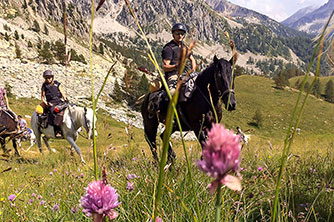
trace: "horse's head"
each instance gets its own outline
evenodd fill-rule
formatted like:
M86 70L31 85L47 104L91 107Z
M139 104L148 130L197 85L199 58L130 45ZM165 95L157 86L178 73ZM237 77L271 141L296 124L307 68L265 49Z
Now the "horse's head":
M233 57L228 61L224 59L218 59L215 55L214 58L214 65L215 69L214 74L214 79L219 96L223 98L222 99L225 105L225 108L231 111L236 109L236 104L237 102L234 93L234 80L232 77L232 73Z
M84 110L85 111L84 116L84 122L83 126L87 132L88 134L88 136L91 140L93 137L93 110L85 107ZM97 131L95 126L95 136L97 136ZM96 127L96 123L97 119L95 115L95 117L95 125Z

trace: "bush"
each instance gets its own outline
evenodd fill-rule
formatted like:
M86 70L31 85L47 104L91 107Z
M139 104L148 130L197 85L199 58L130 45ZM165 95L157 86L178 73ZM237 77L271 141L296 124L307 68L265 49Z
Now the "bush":
M5 88L4 86L7 95L8 97L12 97L13 96L12 91L12 86L10 86L8 82L5 82Z
M55 58L60 61L61 64L65 64L66 59L65 52L65 45L61 40L57 40L59 41L56 41L54 45L52 46L52 50Z
M329 80L326 85L325 91L325 95L326 101L333 103L334 103L334 88L333 81L331 80Z
M47 35L49 35L49 32L47 27L45 23L44 26L44 33Z
M7 41L9 41L9 34L8 36L7 32L5 32L4 39Z
M33 46L31 42L32 41L28 41L28 48L32 48Z
M258 127L262 126L263 120L262 114L260 110L258 109L257 109L252 119L253 119L254 123L253 121L253 125L254 125Z

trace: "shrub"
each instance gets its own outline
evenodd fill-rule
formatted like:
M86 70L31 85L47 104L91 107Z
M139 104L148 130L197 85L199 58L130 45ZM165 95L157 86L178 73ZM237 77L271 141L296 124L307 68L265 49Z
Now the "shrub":
M5 82L5 88L4 86L7 95L8 97L12 97L13 96L12 91L12 86L10 86L8 82Z
M262 126L263 121L262 112L258 109L257 109L252 119L253 119L254 123L253 121L253 124L258 127Z
M49 32L47 27L45 23L44 26L44 33L47 35L49 35Z
M66 59L65 52L65 45L61 40L57 40L59 41L56 41L54 45L52 46L52 50L55 58L60 61L61 64L65 64Z
M28 48L32 48L33 46L31 42L32 41L28 41Z

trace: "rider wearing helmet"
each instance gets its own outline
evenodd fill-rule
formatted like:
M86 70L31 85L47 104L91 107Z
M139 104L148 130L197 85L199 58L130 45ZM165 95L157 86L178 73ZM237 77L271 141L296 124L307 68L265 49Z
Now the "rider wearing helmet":
M67 101L66 95L65 94L61 86L59 85L61 85L58 81L54 80L54 75L51 70L47 70L43 72L43 77L45 80L42 86L41 91L41 98L42 102L41 106L43 107L46 112L43 113L47 113L51 114L54 112L49 112L54 110L57 105L62 103L63 101ZM56 137L61 136L60 134L59 136L61 122L57 122L57 117L54 121L50 121L50 123L54 125L55 129ZM53 118L50 119L53 120Z
M172 96L175 92L178 77L178 73L179 65L183 64L179 64L180 52L185 46L188 51L188 47L184 45L183 41L187 32L186 26L182 23L175 23L172 28L172 33L173 39L164 46L162 52L163 65L163 69L165 73L165 77L167 80L168 87ZM191 64L186 64L185 68L183 73L194 72L196 68L196 62L191 52L188 57L188 58Z

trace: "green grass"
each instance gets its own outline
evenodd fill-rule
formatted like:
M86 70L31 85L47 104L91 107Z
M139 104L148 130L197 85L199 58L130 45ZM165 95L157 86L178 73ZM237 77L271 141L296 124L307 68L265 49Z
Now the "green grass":
M250 129L251 142L242 149L242 162L243 192L236 193L223 188L224 207L222 209L222 221L270 221L271 213L274 197L275 184L279 167L279 160L285 134L297 93L293 91L275 89L273 81L266 78L251 76L241 76L236 79L236 95L238 102L237 110L229 113L224 112L223 121L231 129L239 125L243 131ZM80 137L78 143L88 164L82 165L77 154L71 152L65 140L52 140L51 146L57 149L58 153L49 153L44 145L45 154L41 155L35 145L29 152L20 151L22 158L15 158L12 151L10 158L0 157L0 218L4 221L92 221L81 212L79 201L88 183L94 179L92 149L89 141ZM309 98L301 124L301 134L297 135L282 183L281 197L282 221L299 221L308 217L308 221L334 221L333 209L334 193L333 176L334 166L333 143L334 136L332 131L334 122L332 114L333 105L314 98ZM154 185L159 169L152 164L152 156L144 139L142 130L118 122L99 109L97 127L99 135L97 141L98 163L99 167L106 166L108 171L109 183L116 188L121 204L117 209L119 216L116 221L149 221L152 211ZM195 212L195 201L188 176L181 141L173 140L177 155L176 164L167 172L163 188L163 193L158 214L165 221L193 221L193 212ZM200 206L202 221L214 221L214 197L207 192L207 185L213 180L197 169L196 162L199 158L201 149L196 142L187 142L190 161ZM31 115L39 101L34 99L18 99L10 98L10 105L17 114ZM249 125L257 108L263 113L263 125L259 127ZM127 183L126 174L135 174L140 177L131 181L135 187L133 191L126 190ZM7 196L22 191L15 202L15 206L11 206ZM56 212L51 209L56 202L61 208ZM74 213L70 212L74 206L78 210ZM27 148L28 143L24 142L22 147ZM41 199L46 203L40 206ZM43 197L39 200L37 198L38 194ZM124 131L128 127L129 135ZM36 193L36 197L32 197L32 193ZM112 146L116 149L107 149ZM264 169L259 171L259 166ZM268 142L272 144L272 150ZM9 168L7 172L1 172Z

